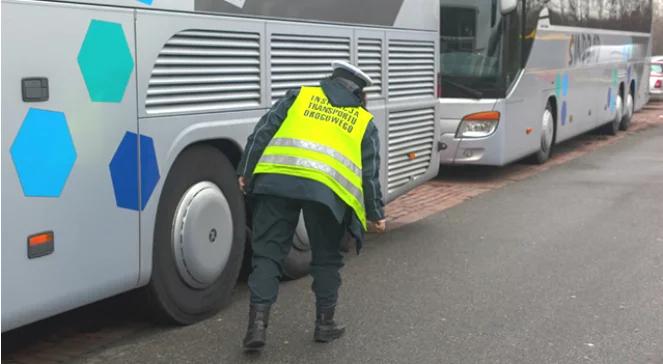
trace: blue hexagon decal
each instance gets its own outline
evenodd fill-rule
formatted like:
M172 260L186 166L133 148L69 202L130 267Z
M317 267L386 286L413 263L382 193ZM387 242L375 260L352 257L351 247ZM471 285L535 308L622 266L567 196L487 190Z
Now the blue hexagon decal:
M612 111L612 106L613 102L612 97L612 88L609 88L608 91L608 103L605 108L607 109L611 109L609 110Z
M138 1L143 3L147 5L152 5L153 0L138 0Z
M124 208L135 210L143 210L149 200L152 193L160 177L158 167L154 146L153 139L147 136L141 135L139 140L137 134L130 132L126 132L115 153L109 165L114 192L117 206ZM140 199L138 188L139 185L138 146L140 142Z
M59 197L76 160L77 155L64 113L61 112L30 108L10 149L11 156L25 196L36 197Z
M567 73L565 73L562 78L562 87L561 85L562 91L562 96L566 97L567 95L568 97L569 85L569 74Z
M127 85L133 70L134 62L121 24L96 20L92 20L89 26L84 40L78 55L78 63L90 96L91 100L97 102L121 102Z

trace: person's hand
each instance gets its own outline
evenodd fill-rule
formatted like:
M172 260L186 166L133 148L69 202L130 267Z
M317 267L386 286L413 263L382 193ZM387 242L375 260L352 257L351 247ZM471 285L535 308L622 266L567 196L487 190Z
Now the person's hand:
M381 234L385 232L386 230L386 219L381 219L383 220L375 221L369 221L368 226L368 232Z
M246 193L246 177L242 176L241 175L238 179L238 181L239 187L242 193Z

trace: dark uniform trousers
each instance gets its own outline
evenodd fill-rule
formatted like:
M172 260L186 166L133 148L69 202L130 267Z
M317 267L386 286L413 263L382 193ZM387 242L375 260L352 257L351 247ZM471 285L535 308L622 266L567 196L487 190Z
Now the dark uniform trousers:
M300 211L302 211L312 250L311 274L313 278L312 288L316 297L316 305L320 308L329 308L335 306L341 281L339 270L343 267L343 257L340 250L340 245L346 229L346 222L340 223L326 205L317 202L287 198L271 195L254 195L252 200L253 212L253 236L252 247L253 251L252 270L248 283L251 293L251 304L273 304L277 297L280 279L283 273L283 264L291 248L296 226L299 220Z

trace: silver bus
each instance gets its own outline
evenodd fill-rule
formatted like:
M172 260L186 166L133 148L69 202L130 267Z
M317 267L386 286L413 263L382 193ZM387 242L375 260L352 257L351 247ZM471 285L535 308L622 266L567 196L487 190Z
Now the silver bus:
M486 165L502 166L528 156L538 163L546 162L556 144L585 132L601 127L611 135L628 128L633 113L648 102L647 80L648 76L647 58L651 52L652 0L440 0L440 79L438 92L440 97L440 160L442 164Z
M435 94L438 59L439 4L433 0L270 0L102 0L68 1L2 0L2 233L2 332L126 291L141 288L159 316L178 323L188 324L212 315L228 301L242 263L248 232L245 201L237 186L235 169L245 142L257 121L288 89L316 83L331 72L332 59L358 63L376 82L368 91L368 106L382 135L382 184L387 202L435 176L439 167L437 148L439 102ZM304 274L309 257L305 231L300 233L287 263L291 279Z

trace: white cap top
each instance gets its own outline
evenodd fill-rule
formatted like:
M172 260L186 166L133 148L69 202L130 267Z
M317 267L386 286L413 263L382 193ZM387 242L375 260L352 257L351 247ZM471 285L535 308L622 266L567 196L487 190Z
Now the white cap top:
M345 70L349 72L366 82L366 86L370 86L373 84L373 80L365 73L357 67L349 63L344 61L339 61L337 60L332 62L332 66L334 70L340 68Z

